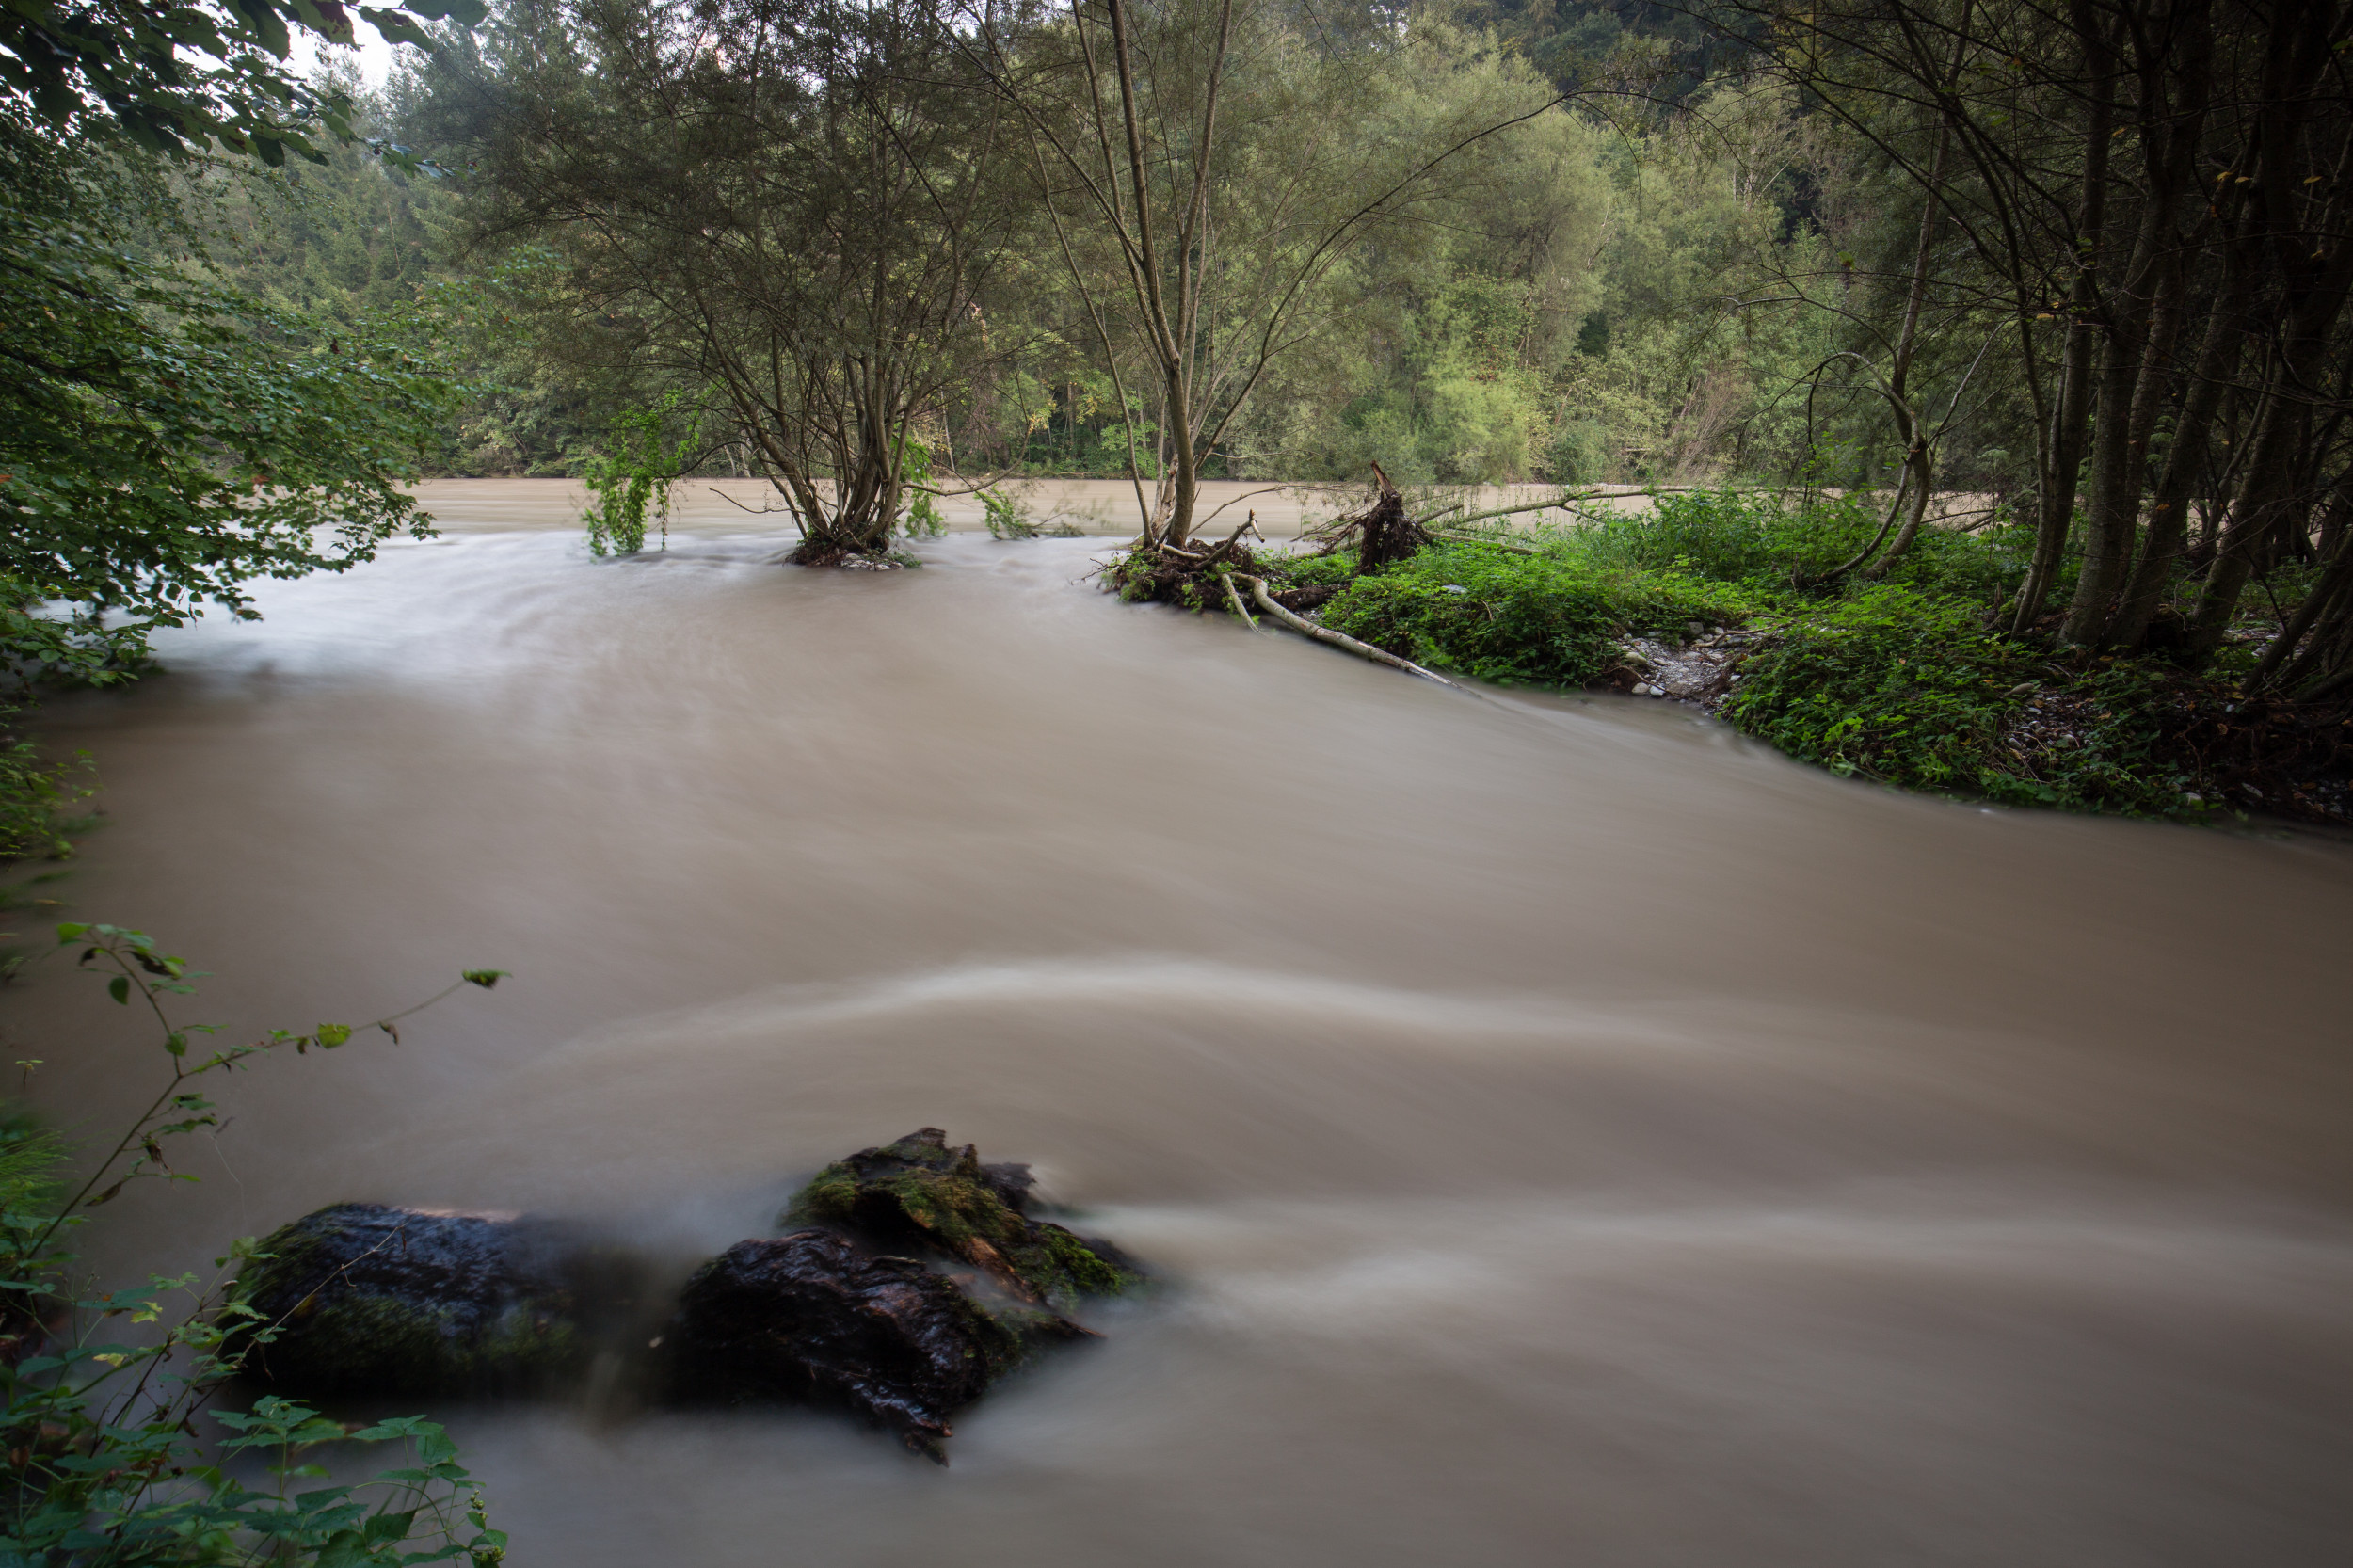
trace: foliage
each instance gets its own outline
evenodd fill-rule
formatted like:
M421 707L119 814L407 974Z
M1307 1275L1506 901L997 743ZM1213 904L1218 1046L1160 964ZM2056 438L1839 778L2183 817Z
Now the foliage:
M682 394L673 391L650 407L626 408L611 422L607 450L588 456L581 478L595 498L584 512L589 548L599 558L611 553L632 554L642 550L647 536L648 508L655 513L664 549L673 488L689 465L689 456L698 444L702 416L699 411L683 419L684 433L674 442L665 440L665 427L679 419Z
M2006 725L2036 685L2031 651L1986 630L1981 610L1899 585L1880 585L1816 607L1810 615L1785 625L1776 646L1742 665L1740 686L1722 705L1726 719L1793 755L1840 773L1900 781L1914 787L1976 792L1998 788L2007 776L1996 761Z
M439 367L387 328L324 335L245 295L142 254L141 217L170 225L171 206L153 175L87 146L52 150L0 123L0 136L22 160L0 191L0 351L18 370L0 390L0 591L19 616L12 653L52 668L104 677L140 661L149 629L184 622L208 601L249 616L248 580L348 568L396 531L423 532L424 520L402 484L460 394ZM43 600L67 607L71 620L36 627L23 614Z
M507 11L482 52L445 51L418 116L467 155L472 235L501 244L536 239L561 260L547 309L572 328L545 341L648 384L713 392L743 438L736 449L770 481L806 537L805 562L879 553L910 507L903 466L911 437L984 365L1015 356L1022 338L996 325L1017 282L1026 211L1006 198L1014 157L991 97L975 89L949 19L921 5L823 3L779 10L749 0L682 8L639 0L583 0L558 7Z
M1625 661L1621 641L1626 635L1669 632L1694 618L1717 623L1743 617L1753 606L1737 589L1673 570L1627 571L1600 567L1576 550L1555 545L1526 553L1497 546L1465 543L1432 546L1382 574L1359 577L1324 608L1326 625L1424 664L1502 683L1581 686L1597 682Z
M54 762L42 757L32 742L15 730L13 722L20 711L0 706L0 862L35 856L61 857L71 852L72 808L95 792L82 780L91 766L87 753L78 753L72 762Z
M1721 489L1651 495L1647 514L1606 512L1572 536L1573 548L1598 559L1638 568L1669 568L1785 599L1819 580L1865 544L1881 526L1885 498L1865 492L1794 498L1777 491ZM1974 533L1941 527L1924 530L1913 549L1887 568L1887 579L1983 600L2023 577L2026 562L2011 530L1999 527Z
M1988 605L1883 584L1820 605L1785 625L1773 645L1743 664L1741 683L1720 709L1725 719L1793 755L1842 774L2007 804L2133 814L2202 816L2219 806L2215 787L2168 742L2174 728L2167 710L2183 677L2156 665L2109 659L2088 667L2052 662L2048 651L1987 629Z
M247 1352L278 1333L222 1287L198 1291L192 1275L102 1292L82 1282L65 1242L72 1230L136 1178L196 1179L169 1166L169 1141L219 1121L197 1080L228 1072L280 1047L335 1048L353 1037L353 1026L325 1023L303 1034L275 1030L256 1043L189 1053L210 1026L173 1023L166 1001L191 993L197 973L140 933L106 925L60 925L58 941L101 973L115 1002L145 1005L156 1022L171 1072L161 1093L76 1191L61 1196L65 1144L21 1115L0 1120L0 1251L7 1253L7 1354L0 1356L10 1484L0 1495L0 1562L16 1565L312 1563L330 1568L460 1561L486 1568L504 1559L505 1536L488 1526L480 1496L441 1428L418 1416L393 1417L353 1429L284 1399L264 1398L248 1411L207 1409L211 1396ZM406 1461L358 1485L335 1483L319 1460L342 1444L398 1445ZM211 1444L199 1437L197 1417L207 1415L226 1434ZM221 1265L256 1258L250 1240L234 1244ZM392 1035L401 1013L367 1025ZM490 984L497 975L482 970L456 983ZM139 1330L125 1339L110 1338L117 1321Z
M1033 537L1038 532L1038 526L1026 517L1023 509L1015 497L993 488L983 493L984 522L991 536L1002 540Z
M1360 576L1351 555L1294 558L1273 568L1289 588L1345 584L1323 607L1324 624L1423 664L1500 682L1576 688L1624 680L1628 636L1683 643L1689 622L1748 626L1753 638L1716 710L1726 721L1796 757L1837 773L1922 791L2012 805L2200 820L2249 802L2317 820L2340 820L2342 724L2334 713L2244 710L2226 686L2154 660L2060 653L2041 640L1993 631L1993 616L2026 568L2033 528L1929 529L1884 578L1811 587L1812 576L1878 527L1879 504L1867 495L1793 500L1754 491L1657 496L1648 514L1605 518L1571 530L1432 546L1385 572Z
M450 18L471 25L486 14L480 0L406 0L392 6L344 6L333 0L188 0L164 7L135 0L16 0L0 12L0 90L56 129L86 129L102 109L113 127L151 152L183 155L212 143L280 166L289 151L313 161L323 156L316 139L352 140L349 98L330 87L322 92L289 75L284 65L297 29L345 46L355 41L354 11L389 41L429 42L421 22Z
M910 437L902 440L900 450L900 468L904 487L905 507L899 528L909 536L939 537L947 532L946 520L936 505L930 445Z

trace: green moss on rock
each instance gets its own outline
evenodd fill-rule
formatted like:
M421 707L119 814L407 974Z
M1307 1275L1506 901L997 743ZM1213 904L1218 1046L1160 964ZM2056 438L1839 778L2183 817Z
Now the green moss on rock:
M825 1167L795 1195L782 1219L786 1225L827 1224L883 1243L929 1250L979 1268L1017 1298L1064 1307L1084 1297L1117 1294L1139 1286L1144 1277L1116 1248L1025 1215L1027 1167L982 1164L973 1145L952 1146L941 1129L929 1128Z

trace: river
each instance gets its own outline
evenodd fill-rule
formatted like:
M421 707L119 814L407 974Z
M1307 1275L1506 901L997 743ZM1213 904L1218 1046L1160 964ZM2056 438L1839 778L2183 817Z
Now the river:
M560 483L437 487L444 534L342 577L264 584L260 623L213 619L160 641L169 672L127 692L55 702L45 732L97 756L110 815L62 888L72 917L141 926L212 972L194 1013L246 1032L377 1016L478 965L515 976L329 1055L269 1063L224 1086L228 1128L189 1155L201 1186L133 1189L91 1237L110 1269L200 1267L226 1242L343 1198L602 1216L683 1266L762 1227L797 1174L928 1123L1015 1160L1172 1281L1158 1298L1099 1314L1107 1338L1020 1377L963 1415L945 1472L824 1414L662 1415L597 1400L447 1412L523 1568L777 1565L1553 1565L2340 1568L2353 1541L2353 852L2341 840L1972 808L1834 779L1656 700L1450 692L1289 637L1112 600L1084 580L1103 539L925 541L920 571L818 574L776 567L779 521L697 501L659 554L592 561ZM45 965L11 993L9 1040L60 1118L104 1128L152 1094L162 1053L91 982Z

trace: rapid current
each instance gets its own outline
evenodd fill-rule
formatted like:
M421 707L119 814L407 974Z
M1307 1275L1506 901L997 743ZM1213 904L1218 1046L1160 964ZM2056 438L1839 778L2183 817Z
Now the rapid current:
M212 974L189 1012L241 1032L378 1016L479 965L514 976L326 1056L267 1063L222 1087L228 1127L186 1151L201 1185L134 1188L88 1238L116 1273L202 1268L225 1244L339 1199L599 1216L684 1268L767 1224L796 1176L926 1124L1038 1170L1044 1188L1167 1276L1159 1296L1096 1315L1107 1337L1023 1374L964 1413L944 1471L832 1415L650 1413L615 1396L443 1411L514 1544L513 1568L2340 1568L2353 1558L2353 848L2341 840L1997 810L1900 795L1802 767L1671 702L1441 689L1289 636L1112 600L1084 579L1108 538L926 541L923 569L867 575L782 568L780 521L698 501L658 552L592 560L562 483L434 486L442 533L344 575L263 585L259 623L213 618L160 640L168 672L133 689L53 702L45 738L95 754L109 816L57 892L67 917L142 927ZM54 961L14 987L7 1040L60 1121L110 1129L152 1094L165 1059L135 1017Z

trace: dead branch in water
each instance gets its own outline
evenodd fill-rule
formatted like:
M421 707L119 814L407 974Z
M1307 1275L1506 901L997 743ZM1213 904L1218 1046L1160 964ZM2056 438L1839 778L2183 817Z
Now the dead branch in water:
M1229 605L1237 616L1249 625L1253 632L1260 630L1257 620L1242 603L1234 585L1234 574L1229 573L1220 578Z
M1264 613L1306 636L1343 648L1368 660L1393 667L1455 690L1466 690L1457 683L1397 655L1307 620L1289 611L1273 599L1262 578L1243 577L1251 586L1253 598Z

